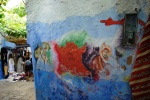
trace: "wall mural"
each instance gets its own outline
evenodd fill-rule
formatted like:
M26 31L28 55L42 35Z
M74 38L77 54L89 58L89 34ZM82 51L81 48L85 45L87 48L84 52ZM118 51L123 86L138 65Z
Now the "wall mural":
M113 49L113 48L106 43L104 41L101 45L97 46L94 46L94 47L86 42L88 39L90 42L91 38L86 31L81 31L79 32L71 32L67 35L63 37L62 41L56 42L57 41L43 42L38 45L38 46L35 50L34 55L36 59L36 65L35 67L37 71L36 75L37 79L38 87L40 88L40 92L37 92L37 97L40 98L45 98L49 97L49 99L62 99L66 98L70 100L75 99L81 100L81 99L85 100L102 98L105 99L129 99L131 96L131 94L129 86L127 82L128 81L130 77L125 75L124 73L128 70L127 65L131 65L132 63L132 55L127 57L126 61L126 65L119 64L119 60L125 55L125 52L123 52L117 48L115 48L114 57L112 57ZM44 87L40 86L43 84L47 84L47 87L49 87L49 90L44 90L48 88L42 86ZM59 61L56 64L55 61ZM43 74L42 71L46 71ZM119 77L123 77L120 80ZM45 94L44 91L48 91ZM54 60L51 59L56 59Z
M87 0L80 2L77 0L70 1L62 0L58 1L52 0L33 0L27 3L28 21L27 25L28 33L28 43L30 44L33 54L33 59L35 83L36 96L37 100L100 100L131 100L131 90L129 85L129 81L133 66L135 58L136 51L136 47L132 48L129 48L122 46L123 29L123 25L125 20L125 11L134 11L135 7L142 8L138 15L138 33L136 34L137 42L137 47L139 44L139 42L143 34L143 28L147 19L148 13L146 7L149 7L147 2L148 0L143 1L127 0L131 2L126 2L126 0L115 0L109 1L103 0L97 1L89 0L87 4ZM55 10L48 9L53 7ZM39 5L42 4L43 6Z
M127 100L131 98L131 93L130 88L127 82L128 82L130 78L129 74L131 71L134 57L134 49L130 50L133 54L129 53L128 55L123 47L119 47L113 48L104 41L101 45L97 46L91 45L92 37L85 31L75 31L67 33L58 41L40 42L34 51L34 56L36 60L36 64L35 68L38 72L35 72L37 79L34 81L39 84L36 84L38 89L37 93L37 98L60 99L66 99L66 98L70 100L75 99L81 100L81 99L85 100L89 100L93 99L97 100L98 98L109 99L125 99ZM123 24L124 19L118 21L114 21L110 18L107 20L103 20L99 21L107 25L105 26L116 24ZM40 85L47 84L47 87ZM124 64L122 64L122 59L124 59ZM120 43L121 45L121 40L116 41Z
M107 44L107 41L103 41L102 45L96 46L91 45L92 37L85 31L76 31L65 33L68 35L62 37L59 41L40 42L36 48L34 54L36 62L35 68L36 70L35 75L35 79L37 90L36 92L37 98L44 99L52 99L56 100L63 99L72 100L76 99L79 100L89 100L93 99L97 100L98 98L115 100L116 99L122 99L127 100L131 98L131 93L130 88L128 82L130 78L129 74L130 74L132 67L134 57L134 53L130 54L135 50L133 49L127 54L125 49L119 47L113 48ZM122 58L125 61L122 65ZM119 21L117 24L123 23Z
M37 91L37 98L62 99L66 98L70 100L75 99L79 99L88 100L101 98L106 99L125 99L127 100L131 98L131 93L130 88L127 82L128 82L130 78L129 73L131 72L134 56L134 48L128 55L123 47L112 47L106 43L108 41L103 41L102 45L96 46L91 45L91 41L93 41L92 37L85 31L79 30L81 31L75 31L67 33L58 41L40 42L34 51L34 56L36 60L36 64L35 69L37 70L36 74L37 80L34 80L39 84L37 84L40 90L41 91ZM110 18L107 20L102 20L99 22L105 23L106 26L110 25L119 24L124 24L124 19L118 21L114 21ZM47 84L47 87L41 87L42 84ZM117 43L121 44L122 41L118 39ZM124 59L124 64L122 64L122 59ZM120 37L119 35L115 37ZM43 71L45 71L43 75ZM46 88L49 87L49 89ZM46 93L43 92L46 91Z

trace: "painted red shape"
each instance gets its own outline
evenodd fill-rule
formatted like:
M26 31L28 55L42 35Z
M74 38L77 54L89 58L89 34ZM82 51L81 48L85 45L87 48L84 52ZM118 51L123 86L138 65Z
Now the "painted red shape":
M86 76L91 75L90 71L87 70L84 66L82 62L82 55L85 51L86 50L86 46L84 44L84 46L80 48L79 49L77 45L72 42L69 42L65 44L67 45L62 47L62 46L55 45L57 46L55 47L57 52L58 52L59 64L57 70L58 74L60 74L60 75L64 73L69 72L74 75L82 76Z
M125 19L123 17L123 19L118 21L114 21L110 16L107 20L100 20L101 23L105 23L106 26L117 24L122 24L120 25L124 24ZM140 19L138 19L138 23L143 26L147 25L145 23L145 22Z
M139 19L138 21L140 25L145 26L146 25L145 22Z
M120 21L115 21L111 18L110 17L106 20L100 20L101 23L105 23L106 27L107 26L115 24L121 24L122 25L123 24L125 19L119 20Z

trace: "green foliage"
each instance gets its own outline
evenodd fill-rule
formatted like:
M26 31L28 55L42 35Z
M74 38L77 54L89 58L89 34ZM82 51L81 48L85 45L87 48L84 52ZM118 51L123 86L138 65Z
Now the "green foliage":
M0 29L2 29L5 34L6 32L9 36L18 37L26 37L26 32L27 34L26 29L26 19L25 14L26 16L25 10L25 6L22 2L20 5L9 10L7 8L7 11L4 7L0 9L2 12L2 14L0 14ZM8 0L4 0L6 1Z
M21 3L20 5L12 9L12 11L15 15L16 13L19 17L23 17L26 16L25 8L24 4Z
M0 0L0 18L4 18L5 17L4 13L6 10L4 6L6 6L6 5L8 1L9 0Z

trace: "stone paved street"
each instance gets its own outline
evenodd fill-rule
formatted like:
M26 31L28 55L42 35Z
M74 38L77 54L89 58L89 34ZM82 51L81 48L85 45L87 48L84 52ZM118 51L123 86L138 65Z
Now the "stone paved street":
M34 82L32 81L21 81L13 82L9 82L5 80L0 80L0 100L35 100L34 84Z

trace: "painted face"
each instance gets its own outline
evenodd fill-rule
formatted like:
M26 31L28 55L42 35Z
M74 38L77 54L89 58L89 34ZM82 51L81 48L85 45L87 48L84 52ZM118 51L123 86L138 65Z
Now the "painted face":
M101 56L96 56L98 57L95 57L92 61L90 65L90 69L94 70L96 74L97 72L98 74L99 70L102 70L103 68L103 62L101 58L99 57Z
M109 50L106 48L101 51L102 53L102 58L106 60L110 59L107 57L109 57L108 53L109 55Z
M104 42L100 48L100 54L103 60L107 60L105 61L109 60L110 55L111 57L112 50L110 46L105 44Z
M49 44L47 42L43 42L43 46L42 44L43 48L44 51L48 51L50 48Z

